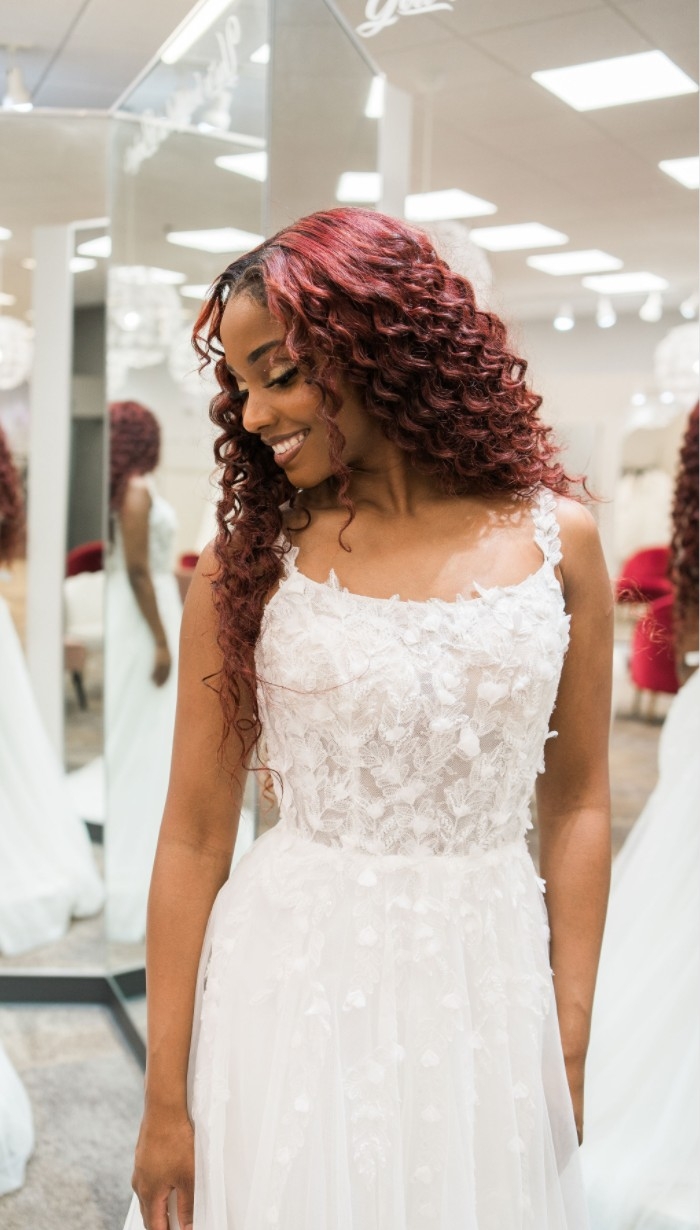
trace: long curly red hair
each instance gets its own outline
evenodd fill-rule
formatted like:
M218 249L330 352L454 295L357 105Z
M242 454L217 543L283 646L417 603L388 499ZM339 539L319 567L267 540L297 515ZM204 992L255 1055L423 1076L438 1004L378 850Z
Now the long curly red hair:
M698 512L699 494L699 407L697 403L689 417L680 452L672 510L672 534L670 558L670 575L674 590L674 609L678 630L681 634L686 626L693 623L697 625L699 599L699 573L698 562L699 540Z
M158 421L152 411L137 401L112 402L109 407L110 427L110 482L109 505L111 513L118 513L124 498L129 480L133 476L151 473L159 465L161 434Z
M16 468L2 427L0 427L0 564L9 564L14 557L22 537L25 516L24 503L19 475Z
M449 493L528 496L540 483L563 495L571 489L549 429L538 416L541 400L526 384L526 363L510 350L505 325L497 316L478 307L471 284L439 258L426 234L394 218L361 208L339 208L306 216L232 263L215 281L195 325L193 344L203 366L213 362L220 391L210 405L210 417L220 431L214 447L221 483L215 553L219 565L212 583L219 620L219 645L224 659L220 689L225 735L235 728L246 751L256 743L261 731L256 696L254 652L266 598L282 576L282 503L294 505L298 494L259 437L244 430L238 385L228 370L219 337L225 306L232 296L249 294L283 325L288 355L320 393L339 503L347 510L346 528L355 513L349 493L351 474L341 459L344 439L335 419L341 406L341 380L358 388L367 411L379 421L386 436ZM243 689L252 708L252 719L239 716Z

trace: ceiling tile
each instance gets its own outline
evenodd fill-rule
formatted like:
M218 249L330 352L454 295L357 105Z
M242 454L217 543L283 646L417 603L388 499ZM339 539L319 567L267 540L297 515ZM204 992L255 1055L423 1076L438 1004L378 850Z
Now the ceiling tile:
M571 14L541 21L529 21L499 32L475 36L471 41L491 56L522 74L528 76L536 71L651 50L650 42L619 14L608 8L600 8L588 12Z

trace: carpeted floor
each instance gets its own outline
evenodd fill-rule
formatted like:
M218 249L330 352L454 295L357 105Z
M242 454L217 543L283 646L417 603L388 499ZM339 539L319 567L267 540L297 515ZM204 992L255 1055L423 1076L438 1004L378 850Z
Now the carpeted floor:
M32 1104L36 1139L35 1153L28 1166L25 1186L18 1192L0 1198L0 1224L3 1230L121 1230L129 1203L132 1153L138 1127L142 1097L142 1074L114 1026L110 1012L100 1007L45 1007L3 1006L0 1010L0 1034L8 1054L25 1085Z

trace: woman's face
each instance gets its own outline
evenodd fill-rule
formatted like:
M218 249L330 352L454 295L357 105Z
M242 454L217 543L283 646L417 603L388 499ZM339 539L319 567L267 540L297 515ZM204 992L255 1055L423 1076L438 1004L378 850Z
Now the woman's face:
M318 414L321 402L319 391L298 372L284 345L284 330L268 311L246 293L231 299L225 308L220 333L227 364L244 399L242 419L245 430L258 435L274 452L276 463L284 469L294 487L309 489L327 480L332 473L326 426ZM369 416L352 390L343 390L343 404L336 421L346 441L342 456L345 465L363 467L363 459L368 456L378 433L385 440L377 423Z

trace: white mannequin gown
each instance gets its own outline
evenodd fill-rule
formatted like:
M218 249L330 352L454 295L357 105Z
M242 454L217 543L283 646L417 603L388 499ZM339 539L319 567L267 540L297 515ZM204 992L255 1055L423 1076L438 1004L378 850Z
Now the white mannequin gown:
M177 523L173 507L158 493L152 481L148 484L151 503L149 518L149 567L172 661L170 676L160 688L151 681L155 650L154 638L137 604L126 570L120 527L116 521L114 547L107 576L106 632L106 759L107 821L105 829L106 913L109 940L138 943L145 934L147 897L159 827L167 791L176 701L178 652L182 602L174 570Z
M23 1085L0 1043L0 1197L18 1189L23 1185L26 1165L34 1147L33 1121L29 1100Z
M195 1230L584 1230L587 1224L575 1129L556 1016L543 896L525 841L530 806L568 641L569 621L554 569L560 558L554 498L543 490L533 505L535 539L545 556L541 567L519 585L478 589L475 599L417 602L366 597L306 577L296 569L294 548L285 557L286 575L265 610L256 656L264 737L280 806L280 824L257 840L216 897L202 952L189 1073L190 1109L195 1129ZM135 1200L127 1222L129 1230L142 1227Z
M674 699L660 736L658 783L615 862L609 911L599 973L586 1078L586 1127L582 1157L593 1230L696 1230L700 1225L700 1021L698 1011L700 952L698 945L698 869L700 865L700 677L696 671Z
M36 703L22 648L7 603L0 597L0 953L14 955L62 937L73 918L91 915L101 910L104 899L104 887L93 858L88 832L75 812L68 792L65 773L46 733Z

